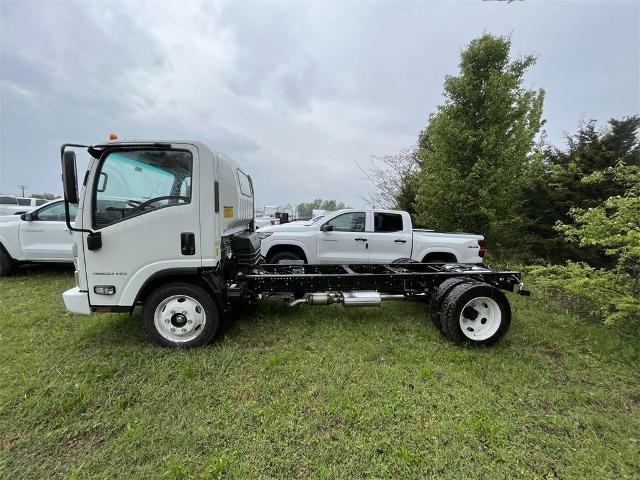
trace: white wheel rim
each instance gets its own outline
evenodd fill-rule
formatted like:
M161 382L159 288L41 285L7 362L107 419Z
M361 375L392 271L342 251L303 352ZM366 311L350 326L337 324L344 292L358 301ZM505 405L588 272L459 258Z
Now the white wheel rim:
M166 339L173 342L180 343L188 342L199 336L202 332L206 323L206 314L204 309L200 303L193 298L185 295L174 295L163 300L157 307L154 314L154 321L155 327L159 334Z
M485 340L493 336L498 330L501 324L502 316L500 307L496 301L488 297L476 297L468 302L463 308L460 315L459 322L461 330L466 337L472 340L479 341Z

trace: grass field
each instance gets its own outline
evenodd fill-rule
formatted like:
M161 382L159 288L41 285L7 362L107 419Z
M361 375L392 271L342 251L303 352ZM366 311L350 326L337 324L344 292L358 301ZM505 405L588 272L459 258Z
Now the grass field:
M515 313L511 330L498 346L486 349L465 349L454 346L433 329L422 303L388 303L381 309L345 309L339 306L287 309L277 302L266 302L237 321L211 347L187 351L163 349L148 344L139 334L138 314L76 316L65 312L60 293L74 283L70 270L31 267L0 283L0 478L452 478L636 478L640 477L640 336L637 327L607 328L564 314L552 313L542 300L509 296Z

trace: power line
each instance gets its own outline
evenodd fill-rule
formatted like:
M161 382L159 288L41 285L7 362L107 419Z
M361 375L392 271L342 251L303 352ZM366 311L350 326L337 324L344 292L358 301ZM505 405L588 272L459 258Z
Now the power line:
M19 185L18 188L20 188L22 191L22 197L25 197L25 189L29 187L26 185Z

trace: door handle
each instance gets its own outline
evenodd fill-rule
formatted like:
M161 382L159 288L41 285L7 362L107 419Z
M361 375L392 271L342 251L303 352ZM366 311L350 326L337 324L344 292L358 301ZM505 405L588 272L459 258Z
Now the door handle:
M394 239L395 243L405 243L408 241L406 240L400 239L396 239L395 241Z
M367 239L365 238L355 238L355 241L367 241Z
M195 236L193 232L181 232L181 251L183 255L195 255Z

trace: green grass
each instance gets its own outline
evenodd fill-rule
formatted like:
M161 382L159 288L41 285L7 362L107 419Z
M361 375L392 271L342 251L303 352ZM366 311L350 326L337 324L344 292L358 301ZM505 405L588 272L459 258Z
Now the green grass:
M66 313L59 294L74 283L69 270L32 268L0 283L0 478L453 478L637 478L640 474L640 336L636 325L613 329L549 310L540 300L510 296L515 316L510 332L495 348L461 349L443 338L432 327L423 304L389 302L381 309L345 309L339 306L286 308L276 301L264 302L256 311L237 320L217 342L207 348L186 351L157 348L141 338L136 314L78 316Z

